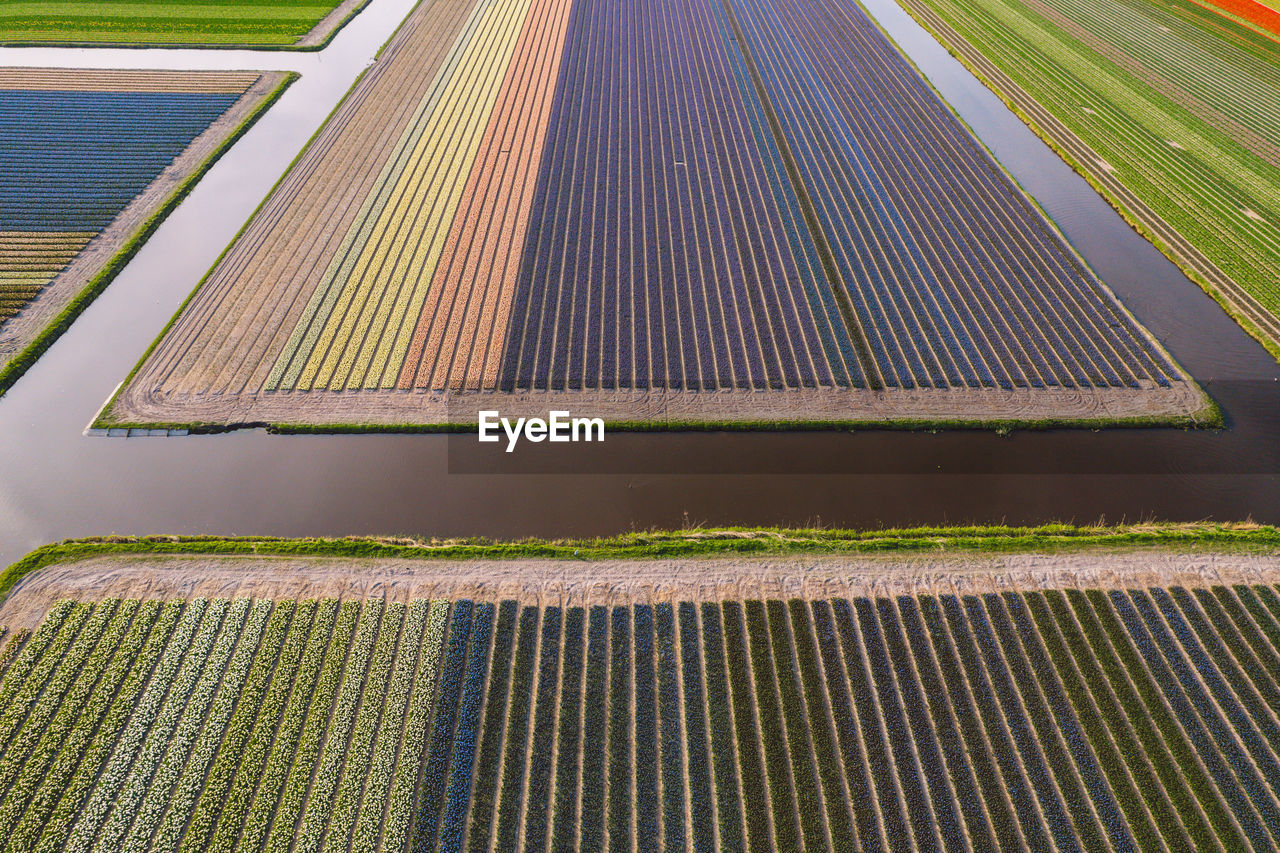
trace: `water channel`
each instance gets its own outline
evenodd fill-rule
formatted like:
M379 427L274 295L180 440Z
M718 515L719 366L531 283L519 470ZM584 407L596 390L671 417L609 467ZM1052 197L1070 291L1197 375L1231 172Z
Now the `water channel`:
M62 538L104 534L175 533L301 535L393 534L500 537L594 535L688 524L874 526L924 523L1240 519L1280 523L1280 365L1140 236L968 72L890 0L863 0L872 13L1134 313L1219 402L1228 418L1228 430L1060 430L1002 435L981 431L610 434L603 445L526 445L513 455L468 436L420 435L275 436L256 430L209 436L112 438L84 435L87 424L412 6L414 0L376 0L318 53L232 51L0 48L0 66L296 70L303 76L200 182L114 282L0 402L0 566L41 544Z

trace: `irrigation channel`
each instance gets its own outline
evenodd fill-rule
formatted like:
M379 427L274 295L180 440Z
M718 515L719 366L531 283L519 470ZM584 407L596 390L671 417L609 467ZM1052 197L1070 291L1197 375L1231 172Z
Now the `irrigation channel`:
M206 50L0 49L0 65L295 70L303 77L205 177L110 287L0 402L0 565L49 540L98 534L187 533L302 535L385 534L520 536L592 535L686 523L867 526L942 522L1244 518L1280 524L1280 366L1189 280L1130 228L1015 117L890 0L865 0L868 9L1053 219L1123 301L1222 406L1230 426L1224 431L1136 430L1013 432L704 433L610 434L604 445L524 445L511 455L470 435L272 435L256 430L209 436L112 438L85 434L87 424L410 8L414 0L376 0L327 47L315 54Z

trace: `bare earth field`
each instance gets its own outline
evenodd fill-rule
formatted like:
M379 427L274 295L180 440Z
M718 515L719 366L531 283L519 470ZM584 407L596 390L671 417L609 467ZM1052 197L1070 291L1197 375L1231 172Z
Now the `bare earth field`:
M503 560L443 560L187 556L105 556L50 566L23 578L0 606L0 624L12 630L37 626L54 603L66 599L91 602L107 598L142 599L213 597L382 599L403 602L419 599L515 600L525 604L576 606L667 602L802 598L810 600L928 594L971 594L1065 588L1100 589L1280 583L1280 555L1259 555L1144 548L1057 554L1010 554L884 555L753 558L731 557L590 561L539 559Z

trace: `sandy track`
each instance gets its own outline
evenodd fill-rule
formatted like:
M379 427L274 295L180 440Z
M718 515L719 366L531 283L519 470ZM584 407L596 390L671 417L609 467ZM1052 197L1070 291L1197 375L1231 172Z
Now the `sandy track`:
M51 605L61 599L142 598L212 596L381 598L400 601L422 598L512 599L529 604L599 604L639 602L878 596L1058 588L1136 588L1173 585L1266 584L1280 583L1280 556L1178 551L1172 548L1054 554L947 554L745 557L591 561L527 559L509 561L188 556L105 556L47 567L21 580L0 607L0 624L12 629L37 626Z
M118 71L35 69L0 69L0 88L108 91L202 92L243 92L242 96L201 134L137 196L18 314L0 326L0 367L23 351L154 217L174 192L187 182L284 80L283 72L258 73Z
M480 410L497 409L504 417L545 416L552 408L615 422L698 422L787 420L844 422L910 419L988 421L1016 421L1188 416L1203 410L1206 399L1194 384L1178 381L1167 387L1068 389L916 389L912 390L800 389L764 391L542 392L443 394L414 391L269 392L254 394L194 394L142 388L138 379L115 401L108 417L112 423L251 424L343 425L356 424L475 424Z

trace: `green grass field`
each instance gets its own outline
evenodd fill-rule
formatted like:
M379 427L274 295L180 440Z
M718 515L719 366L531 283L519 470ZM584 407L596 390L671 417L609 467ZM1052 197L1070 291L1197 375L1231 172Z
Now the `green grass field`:
M125 44L187 44L289 46L301 39L337 5L340 0L269 0L263 3L178 0L104 0L100 2L0 2L0 42L102 43Z
M1263 309L1247 326L1279 357L1280 353L1280 232L1280 44L1186 0L900 0L901 4L955 52L1047 138L1117 206L1196 280L1232 297L1231 313L1248 318L1250 297ZM1226 278L1215 283L1179 243L1179 236ZM1052 126L1059 123L1090 150L1073 149ZM1164 233L1138 207L1145 206L1177 234ZM1108 183L1118 182L1131 198Z

